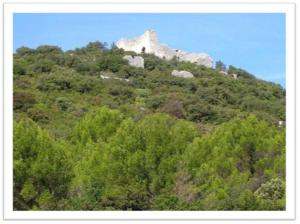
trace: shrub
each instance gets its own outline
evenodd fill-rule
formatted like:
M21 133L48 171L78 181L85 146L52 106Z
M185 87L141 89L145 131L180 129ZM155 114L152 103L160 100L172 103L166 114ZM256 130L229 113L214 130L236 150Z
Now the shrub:
M122 57L118 55L114 55L110 53L106 53L108 54L102 56L97 63L100 70L109 70L112 72L118 72L122 66L126 64L126 61L122 59Z
M213 108L209 105L205 103L198 103L200 104L193 105L189 105L187 109L187 114L188 120L196 122L199 122L212 121L215 115L215 112Z
M101 85L99 85L99 80L98 80L94 77L79 77L81 78L77 80L75 85L76 87L76 91L80 92L81 93L88 93L94 90L95 88L100 86L101 88Z
M29 116L33 121L43 123L47 123L49 121L49 117L47 113L44 109L37 107L33 107L35 108L29 108L27 112Z
M144 59L144 68L150 71L154 70L155 68L161 64L161 60L157 57L153 55L146 55L148 56L144 57L145 61Z
M15 92L13 95L13 106L14 110L26 111L26 110L34 105L36 101L33 95L29 93L25 92Z
M28 62L27 64L26 60L22 59L14 59L13 68L13 74L16 75L25 75L27 70Z
M56 46L46 45L42 45L40 46L36 49L37 54L38 53L45 54L51 54L56 53L54 54L59 54L63 53L61 49L62 48L60 48Z
M19 56L31 55L35 53L35 50L27 47L21 47L16 50L16 54Z
M38 73L48 73L52 71L54 64L51 60L46 59L42 59L42 60L36 62L34 66L34 71Z
M143 77L145 75L144 70L145 69L140 68L136 68L132 66L123 66L121 70L117 73L121 74L119 75L125 78L136 77Z
M162 106L161 111L169 114L178 118L184 118L185 116L185 111L181 101L177 100L169 100Z
M72 106L72 102L68 99L64 97L59 97L58 99L57 97L56 103L55 101L57 107L62 111L69 111L73 108Z

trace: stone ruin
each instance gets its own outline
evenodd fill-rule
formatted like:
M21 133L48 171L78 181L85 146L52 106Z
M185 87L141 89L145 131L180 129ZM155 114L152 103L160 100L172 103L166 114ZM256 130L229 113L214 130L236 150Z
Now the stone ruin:
M116 42L116 46L125 50L126 51L132 51L136 53L146 53L153 54L160 58L164 59L169 60L176 58L180 61L186 61L198 64L199 65L203 65L212 69L213 65L213 60L208 54L204 53L190 53L180 50L171 48L166 45L159 42L156 32L152 30L148 30L140 36L133 39L129 39L123 38Z

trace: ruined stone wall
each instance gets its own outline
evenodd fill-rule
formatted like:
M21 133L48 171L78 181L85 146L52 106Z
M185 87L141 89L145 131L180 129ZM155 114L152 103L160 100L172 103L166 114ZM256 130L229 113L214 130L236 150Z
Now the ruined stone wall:
M207 67L213 67L213 60L208 54L204 53L190 53L175 49L171 48L166 45L159 43L156 32L152 30L147 30L144 34L140 36L133 39L129 39L123 38L119 40L116 44L117 47L123 49L127 51L132 51L138 53L146 53L153 54L161 58L168 60L170 60L175 57L180 61L187 61L195 63L199 65L203 65Z

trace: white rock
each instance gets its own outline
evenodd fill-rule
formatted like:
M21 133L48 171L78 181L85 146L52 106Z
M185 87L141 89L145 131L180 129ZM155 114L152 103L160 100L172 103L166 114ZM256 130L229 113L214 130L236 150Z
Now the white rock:
M110 79L112 77L104 75L100 75L101 78L104 79Z
M171 48L166 45L159 43L156 32L152 30L147 30L144 34L140 36L133 39L129 39L123 38L116 42L116 46L123 49L127 51L132 51L138 53L148 53L153 54L163 59L170 60L175 57L180 61L187 61L195 63L199 65L203 65L207 67L213 67L213 60L208 54L204 53L190 53L175 49Z
M224 71L219 71L219 73L224 75L228 75L228 73Z
M236 79L238 78L238 75L236 74L232 74L233 78Z
M130 66L138 67L143 68L144 68L144 58L140 56L136 56L126 55L122 58L126 60L127 60Z
M278 123L279 128L280 127L284 127L285 125L285 121L283 121L279 120Z
M194 76L191 72L185 71L181 71L173 70L171 74L173 76L185 78L193 78Z
M131 80L128 79L124 79L116 77L112 78L117 80L129 82Z
M115 79L116 80L129 82L131 80L127 79L123 79L118 77L113 76L101 75L100 74L100 78L103 79Z

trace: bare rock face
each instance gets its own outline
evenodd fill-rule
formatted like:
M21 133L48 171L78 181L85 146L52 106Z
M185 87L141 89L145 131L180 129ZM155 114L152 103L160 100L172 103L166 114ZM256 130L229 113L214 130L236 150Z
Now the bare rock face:
M193 78L194 76L191 72L185 71L181 71L173 70L171 74L173 76L184 78Z
M136 56L126 55L122 58L126 60L127 60L129 65L132 66L137 67L144 68L144 58L140 56Z
M152 30L147 30L144 34L140 36L133 39L129 39L123 38L119 40L116 44L117 47L123 49L127 51L132 51L138 53L146 53L153 54L163 59L170 60L175 57L180 61L187 61L208 67L213 67L213 60L208 54L204 53L190 53L186 52L176 49L171 48L166 45L159 43L156 32Z

